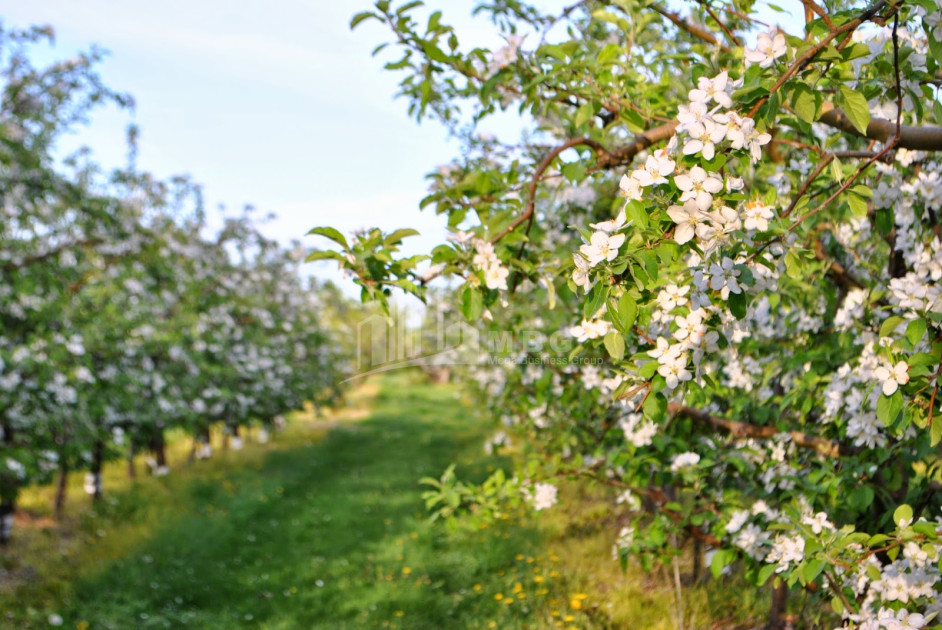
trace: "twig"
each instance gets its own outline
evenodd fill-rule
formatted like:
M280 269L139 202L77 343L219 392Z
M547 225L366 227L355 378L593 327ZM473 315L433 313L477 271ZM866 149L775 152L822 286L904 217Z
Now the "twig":
M562 152L570 148L583 145L593 148L600 154L608 153L600 143L589 138L571 139L556 147L543 158L536 168L530 182L527 201L524 212L515 219L506 227L490 239L491 244L496 243L519 226L530 219L534 215L536 192L537 187L543 173Z
M696 37L706 42L718 47L724 52L731 52L731 49L720 41L711 33L707 30L697 25L691 23L677 13L669 10L655 3L649 7L673 23L679 28Z
M809 10L822 19L832 33L835 29L834 25L827 13L816 3L812 0L801 0L802 4Z
M707 0L700 0L700 4L712 19L716 22L726 35L734 46L741 48L742 44L729 28L716 14L706 1Z
M782 218L786 218L794 209L800 200L808 190L813 182L820 174L835 158L834 154L826 154L809 176L807 177L789 205L781 215Z

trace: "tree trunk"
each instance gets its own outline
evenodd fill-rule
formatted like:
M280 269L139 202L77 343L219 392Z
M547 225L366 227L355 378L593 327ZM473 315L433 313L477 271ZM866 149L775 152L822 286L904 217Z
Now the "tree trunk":
M91 471L93 487L91 494L93 502L97 502L101 500L103 494L102 475L102 471L104 459L104 444L101 439L97 439L94 445L92 453L92 462Z
M0 546L4 546L8 544L12 537L13 529L13 515L15 508L15 498L10 498L0 501Z
M150 444L150 448L154 455L158 467L163 467L167 466L166 449L166 445L162 428L158 427L155 427L151 435Z
M784 630L787 626L788 621L787 616L787 603L789 591L786 583L782 580L777 580L773 585L771 606L768 629L771 630Z
M54 515L57 520L61 518L64 508L64 504L66 496L68 475L68 467L64 455L60 455L60 463L57 487L54 504Z
M0 499L0 546L5 546L11 540L13 531L13 514L15 510L15 505L17 489L14 481L11 481L11 488L4 488L0 487L0 495L6 498ZM7 423L3 423L0 429L2 429L3 443L7 446L12 446L14 437L12 427Z
M129 479L136 479L137 473L134 459L136 450L134 440L129 440L129 452L127 460L127 471Z
M699 582L701 575L703 556L703 543L698 539L694 538L693 543L693 556L692 579L693 583Z

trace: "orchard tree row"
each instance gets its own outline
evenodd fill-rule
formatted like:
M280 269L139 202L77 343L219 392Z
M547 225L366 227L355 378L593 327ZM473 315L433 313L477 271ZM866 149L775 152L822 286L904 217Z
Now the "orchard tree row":
M428 498L441 516L465 510L493 517L520 500L545 510L557 502L557 480L575 477L612 488L612 521L628 524L611 538L622 563L675 563L683 549L708 550L714 576L735 570L756 587L773 589L771 627L785 626L789 593L804 591L812 602L797 626L911 629L942 626L940 439L942 435L942 225L942 102L942 10L934 0L802 0L787 7L805 18L790 32L766 23L751 0L664 3L657 0L581 0L549 13L519 0L482 1L476 15L490 18L506 42L496 50L466 46L440 11L427 12L419 2L380 1L352 21L385 24L393 40L377 49L402 76L400 94L417 120L436 119L465 142L461 157L433 172L425 207L447 217L451 236L429 254L431 270L419 269L419 257L398 258L380 235L335 238L335 250L314 252L313 259L333 258L357 276L364 298L384 301L395 287L424 297L426 284L440 275L458 282L452 308L496 331L570 335L570 351L518 345L510 363L473 369L485 405L506 425L488 447L521 437L525 456L515 477L498 475L476 488L447 473ZM490 120L518 113L525 129L520 137L490 136Z
M10 539L17 493L24 485L59 480L56 508L61 509L67 472L88 470L87 491L100 498L102 464L123 455L133 469L134 454L150 450L156 475L168 472L164 446L166 430L180 427L194 437L194 456L208 457L210 426L221 423L238 446L239 429L255 421L267 426L283 412L334 392L340 350L329 342L322 322L332 307L322 302L323 291L298 273L299 256L262 236L248 215L227 220L217 234L210 233L197 188L184 179L159 181L132 166L105 174L90 161L87 150L62 159L60 142L99 104L131 105L130 99L105 88L95 70L96 52L47 67L35 68L29 60L30 48L53 34L48 29L0 30L0 406L0 544Z

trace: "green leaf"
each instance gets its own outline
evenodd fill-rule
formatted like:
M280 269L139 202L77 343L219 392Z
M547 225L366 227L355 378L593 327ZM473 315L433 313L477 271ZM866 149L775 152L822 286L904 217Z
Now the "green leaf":
M617 331L610 331L604 338L604 345L609 354L614 360L618 361L624 358L625 350L625 345L623 335Z
M350 249L343 234L334 228L330 227L315 227L306 234L311 235L318 235L323 236L339 244L345 248L343 249Z
M759 570L756 583L757 583L757 586L762 586L774 573L778 565L772 564L767 564Z
M432 42L426 41L421 44L426 55L430 60L442 63L447 63L450 59L448 55Z
M359 24L365 20L371 18L378 18L378 16L371 12L367 11L358 13L351 19L350 25L350 29L354 29Z
M578 127L580 127L591 121L595 114L595 110L593 105L590 101L580 106L575 115L574 123Z
M719 578L727 565L728 565L736 559L736 554L733 550L727 549L722 549L715 552L711 560L710 567L711 572L714 578Z
M822 572L826 565L825 561L818 559L812 559L807 561L802 570L802 576L804 579L805 583L810 583Z
M858 510L863 510L871 505L874 497L873 489L868 485L859 485L850 494L848 498L848 502L851 507Z
M583 306L584 318L590 321L598 311L604 304L609 294L609 287L598 282L593 288Z
M320 260L325 260L329 259L336 260L343 262L346 262L345 256L337 252L327 250L329 251L315 251L308 255L304 261L309 262Z
M932 423L930 427L930 445L934 447L942 440L942 414L935 413L932 419Z
M646 398L642 408L642 412L644 417L655 422L662 420L667 415L667 400L661 392L654 395L650 395Z
M847 202L854 215L861 218L867 216L869 208L866 199L863 198L851 192L847 192L845 196Z
M745 318L747 313L747 298L744 291L740 293L730 293L728 301L728 305L731 313L738 319L741 320Z
M482 315L484 306L482 293L474 287L467 285L462 292L461 297L461 312L468 321L476 321Z
M801 279L803 276L803 270L801 266L801 259L794 251L790 250L786 254L785 259L786 271L786 275L794 279Z
M584 179L587 171L587 166L581 162L573 162L563 165L560 169L561 174L571 182L578 183Z
M917 345L925 336L927 329L927 325L924 319L919 318L912 321L908 324L906 331L906 338L913 346Z
M895 220L894 213L892 208L882 208L875 211L875 223L878 230L884 236L889 235L893 229Z
M802 83L798 83L795 88L792 98L792 105L795 112L799 118L808 123L813 123L817 118L817 113L820 96L808 86Z
M862 184L858 184L853 186L848 190L864 198L869 199L873 198L873 192L871 188Z
M843 172L842 165L839 159L836 158L832 160L830 167L832 177L839 183L843 183L844 176Z
M611 43L603 48L599 53L597 58L600 65L604 65L609 61L616 58L622 53L623 49L619 44Z
M942 65L942 40L930 36L927 38L930 51L938 64ZM931 32L932 27L926 24L925 28L927 33Z
M839 91L840 101L848 118L861 135L865 135L870 121L870 115L869 106L866 98L861 93L842 85Z
M879 331L879 337L883 338L886 337L890 337L897 327L906 320L900 316L890 316L881 325Z
M832 609L835 613L839 615L843 613L845 608L843 602L839 596L833 596L830 601Z
M410 236L419 235L417 230L409 228L405 228L396 230L385 237L383 241L384 246L387 247L398 244L405 238Z
M890 426L895 423L903 409L903 399L901 391L897 390L892 396L880 396L877 403L877 418L886 426Z
M635 200L627 202L625 206L626 218L633 225L639 228L645 228L649 225L648 214L641 202Z
M897 527L902 527L904 522L911 523L913 519L913 510L908 504L902 504L893 512L893 520Z
M623 333L628 334L632 329L637 318L638 308L636 301L627 292L619 298L616 311L617 322L621 328Z

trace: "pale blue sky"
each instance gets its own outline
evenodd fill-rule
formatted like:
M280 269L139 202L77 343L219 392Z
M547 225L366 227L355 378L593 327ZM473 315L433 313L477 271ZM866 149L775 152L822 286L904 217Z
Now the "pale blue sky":
M406 115L406 102L393 100L398 76L383 70L381 60L369 56L373 46L388 40L388 31L371 20L352 32L347 28L352 14L371 7L371 1L289 0L160 0L0 0L0 14L7 25L52 24L57 41L48 58L65 58L96 43L111 53L100 68L107 85L132 94L137 102L135 114L102 111L77 140L89 145L104 165L121 164L125 156L124 129L133 120L141 129L139 165L161 176L187 172L203 184L208 208L223 204L235 210L248 202L279 217L264 231L282 240L300 239L312 226L330 224L344 231L373 225L388 229L411 225L423 234L412 239L411 251L425 251L442 238L444 221L430 212L418 212L418 202L427 190L424 175L456 154L457 147L436 124L418 125ZM498 45L500 41L492 24L469 17L474 0L429 0L428 5L444 8L446 22L456 24L463 39L477 45ZM338 279L331 263L318 263L316 275ZM542 0L541 7L564 7L566 0ZM303 241L311 248L317 242L309 237Z

